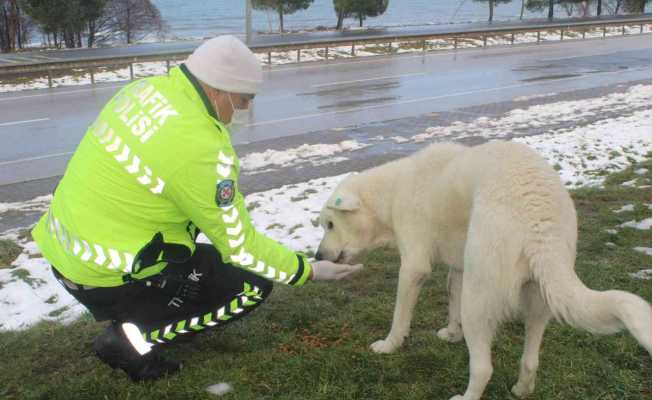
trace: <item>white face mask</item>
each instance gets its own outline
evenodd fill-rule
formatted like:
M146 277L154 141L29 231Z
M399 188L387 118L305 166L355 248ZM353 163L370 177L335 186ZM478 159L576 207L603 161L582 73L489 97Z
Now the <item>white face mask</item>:
M241 129L247 125L251 123L251 108L243 109L236 109L232 100L231 93L228 94L233 111L232 117L231 119L230 128Z

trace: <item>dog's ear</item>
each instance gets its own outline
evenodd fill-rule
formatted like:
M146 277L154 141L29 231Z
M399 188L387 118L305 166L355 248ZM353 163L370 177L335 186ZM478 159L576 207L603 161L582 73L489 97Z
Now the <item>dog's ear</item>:
M348 193L338 193L331 196L327 203L328 208L337 210L342 211L354 211L360 209L360 199L356 195Z

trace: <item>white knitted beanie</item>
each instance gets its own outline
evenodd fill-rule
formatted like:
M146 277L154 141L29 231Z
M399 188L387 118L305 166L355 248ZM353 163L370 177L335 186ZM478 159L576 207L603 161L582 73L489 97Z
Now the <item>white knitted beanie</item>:
M185 62L189 71L201 81L211 87L231 93L256 94L262 83L262 69L257 58L245 44L237 38L231 35L222 35L209 40L201 44L189 57Z

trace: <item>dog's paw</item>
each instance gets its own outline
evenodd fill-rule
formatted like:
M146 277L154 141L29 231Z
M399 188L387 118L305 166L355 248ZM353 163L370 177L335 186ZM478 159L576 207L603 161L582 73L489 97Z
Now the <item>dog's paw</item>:
M452 331L448 327L440 329L437 333L437 337L442 340L452 343L456 343L462 340L464 336L463 337L463 332L461 330L453 331Z
M376 353L385 354L394 352L399 346L390 340L380 340L375 342L370 346L372 350Z
M524 398L530 395L534 392L534 386L535 388L534 381L529 384L523 384L519 382L513 386L511 390L514 395L519 398Z

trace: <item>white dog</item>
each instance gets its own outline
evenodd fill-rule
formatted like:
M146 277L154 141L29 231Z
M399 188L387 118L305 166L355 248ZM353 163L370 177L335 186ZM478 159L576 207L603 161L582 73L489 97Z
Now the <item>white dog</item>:
M442 262L449 266L449 324L437 332L440 339L455 342L465 338L470 356L470 380L465 394L452 399L479 400L492 374L491 347L495 332L501 321L521 315L525 323L526 337L518 381L511 391L521 398L533 392L539 360L539 350L545 328L551 317L594 333L611 334L626 328L652 355L652 307L640 297L621 291L594 291L584 285L573 270L576 255L577 221L573 203L556 172L536 153L526 146L511 142L492 142L471 148L453 144L435 144L411 156L348 177L337 187L322 211L319 221L326 231L316 258L347 262L360 251L390 244L398 247L401 259L397 298L391 329L387 337L372 344L373 352L388 353L397 349L408 335L414 307L422 284L428 275L434 262Z

